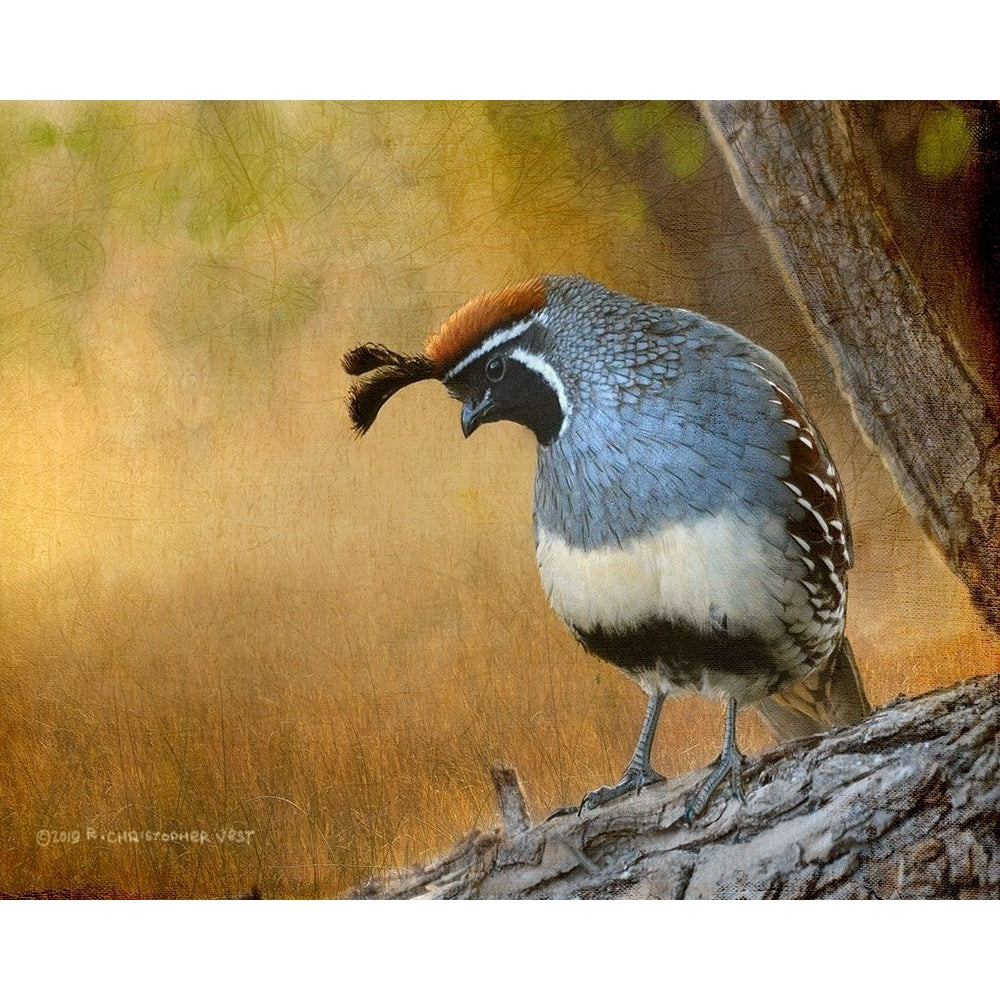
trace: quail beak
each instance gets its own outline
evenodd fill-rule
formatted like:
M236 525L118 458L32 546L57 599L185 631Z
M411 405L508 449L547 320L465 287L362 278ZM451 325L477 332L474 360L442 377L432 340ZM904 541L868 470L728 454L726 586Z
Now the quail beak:
M494 404L488 392L481 401L475 402L468 400L463 404L461 416L461 424L464 436L467 439L480 425L488 420L489 414L494 409Z

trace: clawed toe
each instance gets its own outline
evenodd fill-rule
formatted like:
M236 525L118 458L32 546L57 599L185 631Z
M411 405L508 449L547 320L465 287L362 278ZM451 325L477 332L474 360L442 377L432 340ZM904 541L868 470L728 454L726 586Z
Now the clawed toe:
M613 786L603 786L588 793L583 799L577 813L582 813L584 809L594 809L631 792L638 792L644 787L664 779L653 768L633 768L629 767L619 782Z
M545 821L547 822L560 817L571 815L578 815L581 807L579 806L566 806L555 810L548 815Z

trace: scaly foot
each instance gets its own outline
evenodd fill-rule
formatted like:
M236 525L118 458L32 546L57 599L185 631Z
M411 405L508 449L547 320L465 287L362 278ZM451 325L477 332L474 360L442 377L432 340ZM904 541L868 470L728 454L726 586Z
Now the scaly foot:
M642 728L633 757L620 781L615 786L603 786L587 794L578 807L565 807L550 814L548 819L574 813L578 815L586 808L595 808L632 791L638 792L641 788L663 779L650 765L650 752L664 698L663 693L655 692L650 695Z
M743 758L737 747L733 745L725 750L717 760L710 775L696 790L687 801L684 815L686 823L690 826L693 821L704 809L716 789L728 775L730 777L732 794L743 805L746 801L742 786L742 770Z
M583 799L577 811L582 812L584 808L593 809L631 792L637 792L647 785L663 780L663 776L650 767L642 767L630 764L618 783L613 786L603 786L588 793Z

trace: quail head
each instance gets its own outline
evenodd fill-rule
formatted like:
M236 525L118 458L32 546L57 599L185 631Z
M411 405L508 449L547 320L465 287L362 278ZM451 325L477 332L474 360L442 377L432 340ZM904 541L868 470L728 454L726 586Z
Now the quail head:
M795 738L858 721L870 710L844 631L851 536L841 482L793 380L780 359L738 333L693 312L640 302L580 277L540 277L475 299L458 310L414 357L372 344L358 346L343 358L347 373L365 377L351 388L350 413L357 432L367 432L385 402L402 387L422 379L437 379L462 403L461 424L466 437L488 421L512 420L532 430L539 446L533 498L536 553L542 583L552 608L587 650L617 666L643 689L649 702L635 751L620 781L586 794L580 808L593 808L659 779L649 760L664 697L694 691L727 702L722 755L686 804L689 823L727 777L737 798L744 800L735 719L740 706L753 705L778 739Z

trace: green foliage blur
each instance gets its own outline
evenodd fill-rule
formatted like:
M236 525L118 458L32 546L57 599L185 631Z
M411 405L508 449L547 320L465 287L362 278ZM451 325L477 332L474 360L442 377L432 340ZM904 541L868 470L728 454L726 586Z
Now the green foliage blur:
M926 111L919 124L915 153L915 164L920 174L932 180L944 180L953 176L967 164L974 142L970 124L963 109L955 104Z
M463 272L484 274L483 287L540 270L580 270L612 280L626 256L669 255L648 219L647 195L633 180L616 174L610 159L614 143L632 152L650 146L674 178L690 178L701 168L707 149L704 131L689 106L672 102L598 106L593 112L553 102L190 103L7 104L0 115L0 208L5 222L0 250L0 366L86 368L95 348L126 335L105 322L114 300L152 334L156 351L207 351L225 371L264 371L278 351L339 303L347 282L353 293L415 303L426 285L424 269L439 276L463 259ZM480 289L456 286L455 300Z
M319 272L284 252L286 220L309 210L308 147L275 106L252 104L156 105L100 103L46 107L9 105L0 118L0 207L6 220L0 252L0 361L70 365L78 361L84 304L105 277L109 255L124 253L161 259L161 307L153 318L166 344L208 339L245 346L300 329L318 307ZM321 114L313 126L313 144L321 138Z
M455 287L454 302L490 285L539 271L579 270L620 285L642 258L661 260L676 280L673 298L685 301L696 279L659 230L664 218L651 207L659 200L683 201L705 178L709 138L692 104L676 101L636 101L584 104L541 102L256 103L252 102L7 104L0 115L0 366L85 368L95 346L121 334L102 320L115 299L150 332L157 349L181 358L193 351L208 352L219 370L259 375L270 367L277 351L358 299L372 303L374 327L419 341L427 330L400 331L396 317L400 302L423 303L430 323L440 321L442 308L421 298L442 276ZM970 116L957 104L926 105L909 147L918 174L934 182L952 178L976 157ZM631 289L643 295L642 278Z
M610 130L614 140L623 150L636 151L652 146L657 148L668 175L676 180L686 180L695 176L704 165L708 146L706 130L691 107L681 102L671 101L649 102L623 104L611 113Z

